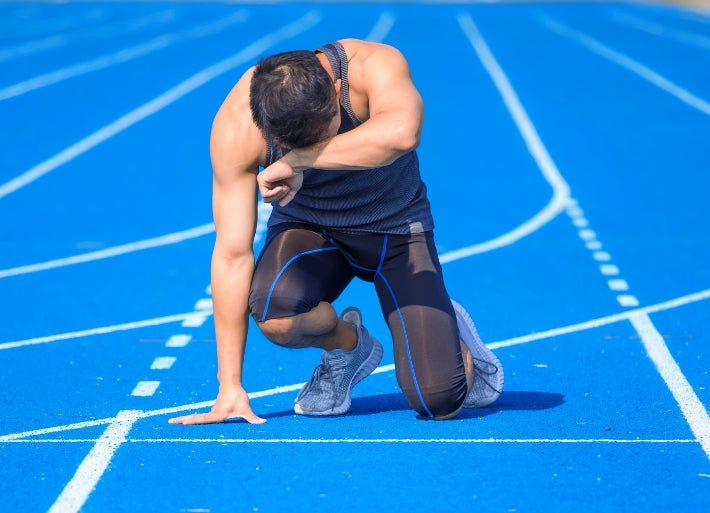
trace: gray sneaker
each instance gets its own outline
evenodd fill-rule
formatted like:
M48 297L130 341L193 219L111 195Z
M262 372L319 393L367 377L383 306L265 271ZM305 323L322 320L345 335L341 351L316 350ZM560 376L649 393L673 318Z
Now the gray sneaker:
M340 318L356 327L358 331L358 339L356 348L351 351L340 350L324 351L321 356L321 364L317 366L309 382L304 385L295 401L294 411L298 414L305 415L324 416L345 414L349 409L351 404L351 390L359 382L373 372L382 359L383 349L379 341L368 333L362 324L362 318L358 308L350 307L343 312Z
M464 401L464 407L471 408L479 408L487 406L497 400L501 393L504 383L504 372L501 363L491 350L484 345L469 314L460 304L452 300L460 335L462 339L470 351L473 358L474 370L474 381Z

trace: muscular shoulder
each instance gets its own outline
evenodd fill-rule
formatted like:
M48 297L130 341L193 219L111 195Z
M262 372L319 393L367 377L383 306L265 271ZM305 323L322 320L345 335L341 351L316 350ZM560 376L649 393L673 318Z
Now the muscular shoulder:
M227 96L218 111L213 122L210 140L210 149L215 174L253 172L258 171L258 167L264 164L266 159L266 143L261 133L254 123L251 114L249 103L249 90L253 69L249 69L240 79Z

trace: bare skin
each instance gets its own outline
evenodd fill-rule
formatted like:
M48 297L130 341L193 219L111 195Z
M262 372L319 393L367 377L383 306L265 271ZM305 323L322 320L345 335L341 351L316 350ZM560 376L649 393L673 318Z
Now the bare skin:
M398 50L383 44L348 39L341 41L348 56L350 97L353 111L363 124L348 132L337 135L341 114L335 116L324 140L310 147L295 149L259 173L266 162L266 141L252 120L249 104L249 90L253 69L248 70L240 79L224 101L213 122L210 145L213 174L213 213L217 237L212 255L211 277L217 347L219 391L215 404L209 413L193 414L169 419L172 424L200 424L221 422L230 418L242 418L251 423L265 423L265 419L254 414L242 384L242 372L248 324L248 296L254 265L253 244L257 215L257 189L265 202L289 203L302 185L302 172L309 168L347 170L369 169L386 165L418 146L423 120L423 103L412 82L407 62ZM340 320L330 303L322 303L309 312L289 318L268 320L258 326L271 341L290 347L316 347L328 350L338 349L353 350L357 342L355 328ZM322 66L334 78L329 62L323 54L317 54ZM338 98L342 82L338 80L334 85Z

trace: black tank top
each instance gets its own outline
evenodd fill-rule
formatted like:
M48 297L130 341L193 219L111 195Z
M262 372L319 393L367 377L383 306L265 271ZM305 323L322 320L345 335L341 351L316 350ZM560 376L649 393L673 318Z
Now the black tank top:
M402 156L389 165L369 170L330 170L308 169L304 171L303 185L290 203L283 207L274 202L268 225L272 226L286 222L303 222L330 229L351 233L387 233L398 234L417 233L431 230L434 226L425 186L420 176L418 155L413 151ZM344 48L339 42L335 41L315 50L325 54L329 60L336 79L341 79L341 125L338 133L348 132L362 123L354 114L350 104L347 69L348 63ZM271 138L267 138L267 166L282 157L287 152Z

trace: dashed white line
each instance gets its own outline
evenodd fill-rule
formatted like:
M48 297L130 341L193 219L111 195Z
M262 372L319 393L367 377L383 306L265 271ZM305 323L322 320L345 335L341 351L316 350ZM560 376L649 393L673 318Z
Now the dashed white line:
M198 314L193 314L185 318L181 325L184 327L199 327L203 325L207 319L209 314L205 314L197 313Z
M132 396L143 397L148 397L154 395L160 384L160 381L140 381L133 390L131 394Z
M194 308L196 311L203 310L212 310L213 304L212 299L210 298L204 298L200 299L195 303Z
M629 289L629 287L626 281L622 279L613 279L608 281L608 285L611 290L616 291L625 291Z
M610 264L604 264L600 266L600 271L603 275L610 276L615 276L619 274L620 273L619 269L616 265Z
M150 366L151 370L165 370L170 369L175 362L177 357L157 357Z
M618 295L617 300L621 306L628 307L635 307L639 305L639 301L635 296L631 295Z
M611 256L608 252L602 251L595 251L593 254L593 258L598 261L601 262L607 262L611 260Z
M191 341L192 337L191 335L183 334L177 334L171 336L168 340L165 345L167 347L184 347Z

